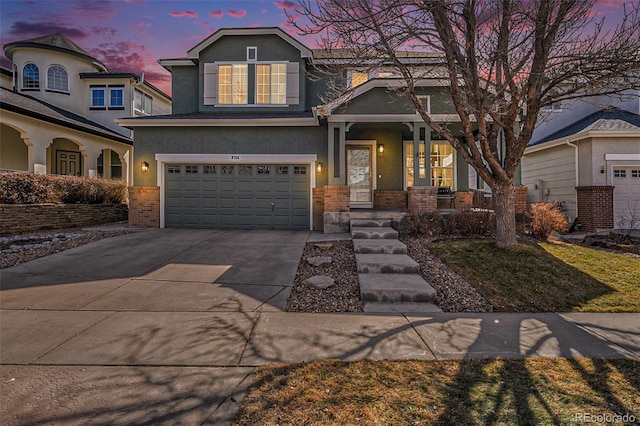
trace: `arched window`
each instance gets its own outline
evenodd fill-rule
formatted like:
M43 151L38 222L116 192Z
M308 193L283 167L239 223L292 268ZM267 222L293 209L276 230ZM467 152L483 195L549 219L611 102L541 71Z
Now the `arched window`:
M70 91L69 90L68 75L66 70L61 66L57 65L53 65L48 68L47 75L47 89L52 90L66 92Z
M39 89L40 85L39 84L39 70L37 66L32 63L28 63L23 67L22 76L22 89Z

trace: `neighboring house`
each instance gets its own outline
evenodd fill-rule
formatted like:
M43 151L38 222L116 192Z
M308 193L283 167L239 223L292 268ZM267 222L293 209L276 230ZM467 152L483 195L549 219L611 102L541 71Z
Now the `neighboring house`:
M400 89L402 84L389 68L368 73L361 68L346 66L337 82L350 90L327 102L336 75L323 74L322 70L335 63L335 54L311 50L278 28L220 29L189 50L188 57L158 61L172 73L173 109L172 115L119 119L119 125L135 130L135 152L134 185L130 190L130 220L137 226L181 227L319 229L345 225L341 214L358 208L435 210L438 188L469 195L469 168L447 142L434 138L409 99ZM443 84L446 80L435 76L419 82L422 100L435 119L448 125L454 131L462 126ZM405 59L419 66L437 66L440 59L427 55L407 55Z
M117 125L114 120L124 116L142 116L156 114L167 114L171 112L171 98L134 73L110 73L106 66L60 33L33 39L9 43L4 46L5 55L13 62L13 71L3 69L0 93L0 169L67 175L85 176L132 180L132 133Z
M563 201L570 221L576 218L589 232L596 229L640 227L640 91L630 92L622 101L614 97L581 100L547 109L522 159L522 184L528 186L528 202L549 201Z

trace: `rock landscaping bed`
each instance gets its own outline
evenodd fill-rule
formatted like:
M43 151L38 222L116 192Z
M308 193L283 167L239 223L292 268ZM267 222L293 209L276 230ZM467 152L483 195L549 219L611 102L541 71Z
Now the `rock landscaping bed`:
M589 247L606 249L618 252L628 253L636 257L640 258L640 238L628 235L619 234L619 233L610 232L610 233L602 235L596 234L585 236L580 242L580 244Z
M323 313L334 312L362 312L363 308L360 299L359 285L355 258L352 241L334 241L330 242L306 243L297 271L293 288L287 304L287 311Z
M89 231L76 228L68 229L33 232L26 234L4 237L0 237L0 269L6 268L69 249L102 239L119 235L126 234L128 231Z

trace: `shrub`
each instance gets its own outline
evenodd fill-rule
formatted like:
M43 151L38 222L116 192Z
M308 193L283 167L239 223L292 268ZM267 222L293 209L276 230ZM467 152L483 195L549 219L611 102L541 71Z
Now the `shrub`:
M487 210L472 211L472 210L461 211L458 217L458 225L457 227L461 235L466 236L490 236L495 229L496 225L496 221L494 212Z
M122 181L99 179L92 179L80 177L42 175L20 172L0 174L0 203L9 204L67 203L95 204L106 203L123 203L127 201L127 191L126 182Z
M490 236L495 228L495 214L490 211L464 211L462 212L442 215L438 213L408 213L399 224L399 232L404 235L410 235L427 237L448 236Z
M531 204L532 223L531 221L532 235L535 237L541 239L547 239L550 234L554 231L562 232L567 230L568 224L567 219L558 204L541 202L540 203Z

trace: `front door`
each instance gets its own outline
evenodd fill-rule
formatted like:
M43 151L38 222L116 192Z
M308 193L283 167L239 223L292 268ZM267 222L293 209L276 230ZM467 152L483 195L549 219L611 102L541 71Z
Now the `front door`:
M56 150L56 174L63 175L80 176L80 159L81 153L76 151Z
M350 188L350 207L356 207L371 208L373 204L372 193L372 155L370 146L361 146L355 145L353 146L347 146L347 153L346 157L347 163L347 184Z

